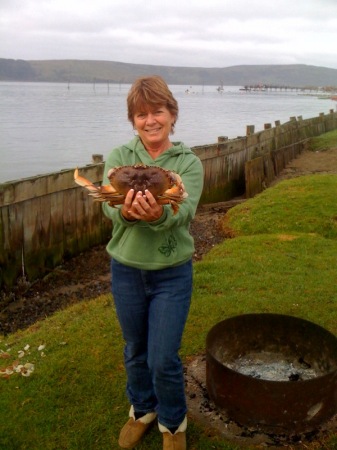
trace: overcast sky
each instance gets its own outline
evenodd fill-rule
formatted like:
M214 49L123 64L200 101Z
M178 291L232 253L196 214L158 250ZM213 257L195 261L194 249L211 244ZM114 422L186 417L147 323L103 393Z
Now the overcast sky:
M140 64L199 67L225 67L244 64L303 64L337 68L337 0L133 0L0 0L0 58L7 58L31 60L66 59L106 60Z

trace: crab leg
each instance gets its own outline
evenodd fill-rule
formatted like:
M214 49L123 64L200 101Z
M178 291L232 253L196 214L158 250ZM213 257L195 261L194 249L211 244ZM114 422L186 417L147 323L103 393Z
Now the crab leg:
M89 191L89 195L93 197L96 201L105 202L109 202L110 206L118 205L123 203L125 196L119 193L110 185L105 185L98 187L96 186L86 178L80 176L77 167L74 173L74 179L76 183L80 186L85 188Z
M179 212L179 207L177 202L171 199L163 197L158 197L157 202L159 203L157 204L162 204L162 205L166 204L170 204L173 211L173 215L177 214L178 210Z

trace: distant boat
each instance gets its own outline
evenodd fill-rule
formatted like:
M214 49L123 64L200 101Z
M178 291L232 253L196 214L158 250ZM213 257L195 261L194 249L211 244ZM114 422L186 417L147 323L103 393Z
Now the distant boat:
M223 93L224 90L223 83L222 81L220 84L216 89L219 93Z
M195 94L195 91L190 90L192 89L192 86L190 86L190 88L185 90L185 94Z

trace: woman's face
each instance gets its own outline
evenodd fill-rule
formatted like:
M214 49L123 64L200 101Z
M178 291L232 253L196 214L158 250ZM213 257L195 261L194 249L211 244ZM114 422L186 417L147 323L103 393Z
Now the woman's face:
M154 109L149 109L136 112L134 116L134 126L145 147L156 147L170 143L169 138L170 133L175 120L175 118L166 107L158 107Z

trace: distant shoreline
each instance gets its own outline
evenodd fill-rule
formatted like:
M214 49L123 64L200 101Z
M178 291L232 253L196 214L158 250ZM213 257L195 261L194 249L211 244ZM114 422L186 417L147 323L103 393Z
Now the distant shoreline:
M137 77L155 74L164 77L168 84L181 85L237 86L254 85L268 85L310 87L337 86L337 69L302 64L286 65L243 65L220 68L186 67L162 66L126 63L111 61L81 60L34 60L30 61L0 58L0 81L47 82L72 83L115 83L128 84L133 82Z

